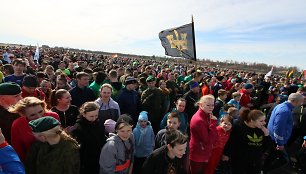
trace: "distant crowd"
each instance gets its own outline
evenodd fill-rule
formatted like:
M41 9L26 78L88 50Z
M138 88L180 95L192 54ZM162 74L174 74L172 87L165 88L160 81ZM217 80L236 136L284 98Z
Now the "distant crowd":
M269 74L261 74L224 68L203 66L198 64L173 60L154 60L126 57L111 56L88 52L73 52L66 49L41 48L35 57L35 47L0 46L0 173L59 174L151 174L255 174L276 172L285 166L306 174L306 79Z

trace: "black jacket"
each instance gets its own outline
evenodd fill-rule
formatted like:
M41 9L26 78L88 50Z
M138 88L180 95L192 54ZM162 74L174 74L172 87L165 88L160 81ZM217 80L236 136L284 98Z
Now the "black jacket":
M86 102L90 101L94 101L96 98L96 97L93 91L89 88L88 87L80 88L77 86L75 87L69 91L71 95L72 99L71 104L76 106L79 107Z
M177 158L171 159L169 158L167 154L168 150L166 145L165 145L161 147L152 152L152 153L145 161L142 167L142 172L140 173L147 174L158 174L156 173L164 174L168 173L167 171L170 166L172 166L172 169L176 171L174 172L177 174L184 174L186 173L184 169L183 168L183 164L182 159Z
M86 120L87 119L83 117L79 120L78 120L73 129L72 134L76 139L80 145L80 150L81 170L80 174L88 174L86 173L94 174L98 174L99 172L99 163L100 153L102 148L106 141L104 135L104 131L97 121L93 122L90 122Z

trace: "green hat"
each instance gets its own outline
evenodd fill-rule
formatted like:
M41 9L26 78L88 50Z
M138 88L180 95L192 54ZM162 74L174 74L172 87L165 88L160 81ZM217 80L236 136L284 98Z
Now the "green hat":
M4 82L6 83L1 83L0 86L0 95L16 95L21 93L21 89L19 85L17 83L9 82Z
M35 120L33 120L29 122L29 126L31 127L33 132L37 133L46 131L51 129L61 124L60 123L60 122L54 118L50 116L44 116L46 117L39 118Z
M157 79L153 76L151 75L147 77L146 82L152 82L156 80Z

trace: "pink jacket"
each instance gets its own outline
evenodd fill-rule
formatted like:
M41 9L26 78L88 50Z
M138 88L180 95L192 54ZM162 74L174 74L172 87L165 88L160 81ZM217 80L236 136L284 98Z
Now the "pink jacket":
M208 162L212 152L213 145L215 141L217 134L216 126L217 122L217 120L211 120L210 118L210 114L205 113L202 109L199 108L199 109L193 116L191 120L190 127L190 135L191 133L190 142L190 157L189 155L190 160L197 162Z

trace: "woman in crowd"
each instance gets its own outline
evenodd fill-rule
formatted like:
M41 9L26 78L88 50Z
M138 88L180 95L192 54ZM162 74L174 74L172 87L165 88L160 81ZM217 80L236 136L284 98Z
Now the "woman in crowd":
M163 118L163 119L160 124L160 129L164 129L166 127L167 123L168 115L172 112L178 112L180 123L179 129L183 134L187 133L187 125L190 123L187 123L188 119L188 117L186 113L185 112L186 100L182 98L180 98L176 101L175 105L176 104L172 111L167 113Z
M115 125L116 134L112 134L111 138L108 138L106 143L103 147L100 156L100 174L129 174L132 172L133 164L133 157L134 153L135 141L132 132L133 122L132 118L128 115L124 115L120 116Z
M100 106L99 115L99 122L102 127L103 127L105 122L107 119L111 119L115 121L119 118L120 113L120 109L118 103L111 98L112 90L113 89L111 85L109 84L103 84L101 87L100 92L100 98L98 98L95 102Z
M17 102L13 107L9 108L9 111L13 113L17 113L22 117L20 117L13 122L11 132L11 142L13 147L16 151L22 162L23 161L24 162L29 151L35 139L32 133L31 129L28 125L29 121L37 119L46 116L46 115L51 116L57 119L58 120L60 120L58 115L56 113L47 111L47 106L45 102L40 100L35 97L27 97Z
M77 122L74 127L72 133L73 137L75 137L77 141L80 145L80 157L81 163L80 174L86 174L88 173L93 174L99 174L99 159L100 153L102 148L105 143L105 137L103 128L99 125L97 120L98 116L99 109L99 105L94 102L87 102L82 105L80 109L81 117Z
M67 90L63 89L60 89L56 91L52 102L53 108L52 106L51 110L59 115L61 122L62 127L70 129L76 122L79 112L77 107L73 105L71 105L71 96L69 92Z
M29 126L30 126L35 137L38 141L32 146L25 165L26 167L26 173L33 174L78 174L80 169L79 145L78 145L77 141L72 138L68 135L61 129L60 122L52 117L46 116L29 122Z
M217 123L217 117L213 116L212 112L214 108L214 102L215 98L211 95L206 95L201 97L200 101L198 103L199 108L197 112L193 116L190 123L190 135L191 133L190 142L190 157L189 155L190 163L190 173L193 174L204 173L207 166L207 164L212 152L212 147L217 135L216 125Z
M47 108L50 109L51 107L50 99L51 97L52 89L52 85L50 81L46 80L42 80L40 84L40 89L44 92L45 96L45 100L47 104Z
M268 130L265 126L265 117L264 113L259 110L243 109L240 115L240 120L234 124L230 137L225 147L224 152L224 160L230 160L232 171L233 174L259 174L261 171L262 165L261 167L262 156L264 151L268 146L270 139Z
M70 90L71 88L68 83L67 77L68 78L65 74L61 74L57 76L56 81L56 85L55 90L62 89Z
M44 73L48 76L48 80L49 79L51 83L56 84L54 83L56 79L55 78L55 74L53 66L49 65L47 65L44 72L46 72Z

